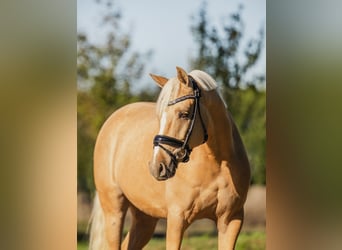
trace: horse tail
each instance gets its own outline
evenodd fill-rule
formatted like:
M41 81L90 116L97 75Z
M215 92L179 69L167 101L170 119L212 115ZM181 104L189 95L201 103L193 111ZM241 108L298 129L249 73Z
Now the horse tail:
M94 203L91 215L89 222L90 228L89 249L90 250L101 250L108 249L107 244L105 233L105 220L103 211L100 202L97 192L94 199Z

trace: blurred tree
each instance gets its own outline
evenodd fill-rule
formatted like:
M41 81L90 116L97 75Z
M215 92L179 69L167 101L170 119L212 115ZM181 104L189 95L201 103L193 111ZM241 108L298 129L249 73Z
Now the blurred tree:
M207 15L207 5L205 2L201 7L198 13L194 18L194 22L191 28L197 47L197 53L191 61L192 68L201 69L213 76L220 85L223 96L238 126L249 156L252 168L252 183L265 184L266 180L265 175L265 151L266 135L265 131L266 119L266 94L264 89L265 77L264 73L253 76L251 80L248 77L260 56L264 40L264 30L260 29L258 38L249 40L246 47L241 54L241 43L243 36L244 28L244 24L241 18L243 7L239 6L238 10L232 14L225 21L221 27L212 26L209 22Z
M99 4L104 6L104 12L102 30L107 33L107 38L104 44L95 44L90 42L85 33L78 33L77 40L77 62L78 96L77 102L78 108L77 112L78 132L78 190L82 190L90 193L94 190L93 175L93 150L97 134L100 128L109 115L118 108L128 103L144 98L144 100L153 100L156 93L144 91L137 94L132 93L132 83L140 78L144 69L144 63L151 53L141 54L130 51L130 39L129 35L122 33L120 29L119 22L121 17L120 13L111 1L97 1Z

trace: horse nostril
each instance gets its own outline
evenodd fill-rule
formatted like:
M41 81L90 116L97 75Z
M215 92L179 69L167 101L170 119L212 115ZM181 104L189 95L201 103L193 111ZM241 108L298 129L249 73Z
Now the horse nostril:
M166 165L164 163L160 163L159 168L159 176L166 176Z

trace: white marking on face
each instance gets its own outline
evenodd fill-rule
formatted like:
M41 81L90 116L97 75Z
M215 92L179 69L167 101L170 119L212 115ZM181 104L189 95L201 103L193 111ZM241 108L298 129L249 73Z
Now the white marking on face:
M167 113L165 112L163 112L162 115L160 123L160 127L159 134L163 134L166 126L167 117Z
M167 113L165 112L163 112L162 115L160 122L160 129L158 135L163 135L165 130L167 118ZM156 157L160 149L160 147L154 147L153 161L155 162Z

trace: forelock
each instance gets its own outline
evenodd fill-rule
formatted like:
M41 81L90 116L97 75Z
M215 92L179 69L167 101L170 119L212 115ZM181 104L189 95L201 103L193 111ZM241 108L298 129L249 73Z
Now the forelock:
M179 82L175 79L177 78L171 78L164 86L162 89L157 101L157 114L161 116L162 112L164 111L168 104L173 93L178 92L179 88Z

